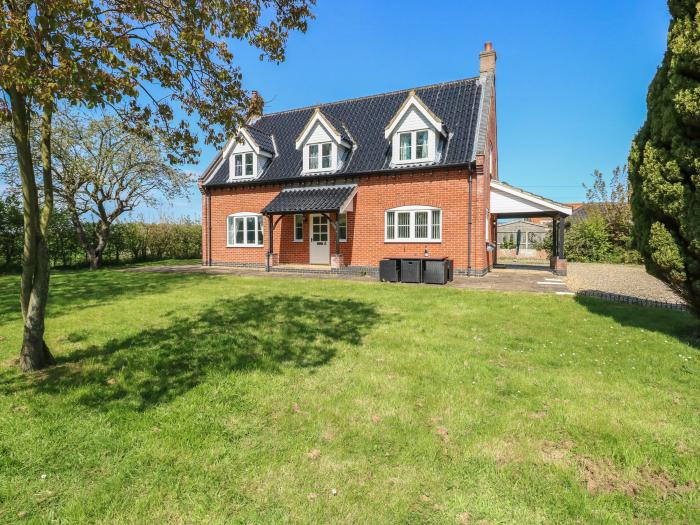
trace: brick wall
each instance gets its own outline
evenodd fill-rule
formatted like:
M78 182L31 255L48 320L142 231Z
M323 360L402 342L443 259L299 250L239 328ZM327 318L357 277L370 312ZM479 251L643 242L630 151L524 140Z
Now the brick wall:
M454 260L455 269L467 270L468 172L465 168L442 168L417 172L399 172L395 174L365 176L357 179L358 189L354 203L354 211L348 213L348 241L339 245L346 266L376 266L383 257L423 257L426 249L431 257L448 257ZM277 185L211 189L211 221L212 264L238 263L264 265L268 251L269 231L267 219L264 224L265 245L261 247L227 247L227 216L239 212L258 212L276 196L283 186ZM442 243L388 243L384 241L385 213L387 209L408 205L424 205L442 208ZM485 250L486 207L491 192L487 176L483 175L483 157L473 180L472 271L480 274L492 264ZM309 217L305 218L303 242L293 242L294 219L292 215L281 218L274 230L274 250L282 264L307 264L309 260ZM206 194L203 198L204 251L203 258L207 264L207 224ZM335 231L330 227L330 252L335 250Z

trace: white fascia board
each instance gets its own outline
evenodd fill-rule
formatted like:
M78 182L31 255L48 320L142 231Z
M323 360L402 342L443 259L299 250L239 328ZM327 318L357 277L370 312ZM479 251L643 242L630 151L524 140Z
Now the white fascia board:
M499 181L493 180L490 183L491 188L498 190L531 202L543 207L556 211L568 216L572 214L572 208L543 199L537 197L533 195L508 185L500 183Z
M309 120L304 128L297 138L295 144L296 150L302 147L307 137L317 122L321 124L332 137L336 143L341 144L344 142L341 137L340 133L331 124L318 108L316 108L315 112Z
M385 130L385 139L389 138L399 124L404 115L414 106L428 122L440 133L444 136L446 134L444 126L441 119L434 114L417 95L415 92L411 91L402 105L386 127Z

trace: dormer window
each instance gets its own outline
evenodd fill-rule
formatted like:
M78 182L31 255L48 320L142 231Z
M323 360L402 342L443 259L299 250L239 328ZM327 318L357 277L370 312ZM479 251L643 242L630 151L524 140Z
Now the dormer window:
M399 160L402 161L423 160L428 158L429 138L429 134L427 130L423 130L419 131L399 133ZM413 148L413 144L415 144L415 148Z
M411 92L385 129L385 137L391 141L392 159L392 164L402 164L434 162L438 160L442 144L441 140L447 135L441 120L428 108L415 92Z
M317 108L296 140L295 147L303 151L303 172L307 173L323 171L331 172L340 168L352 146L347 131L341 122L324 114Z
M234 177L241 177L245 175L246 177L250 177L254 175L254 153L246 153L244 154L236 154L233 156L234 162Z
M318 144L311 144L306 146L307 156L307 162L305 167L305 171L324 171L334 169L333 149L333 145L330 141L326 143Z

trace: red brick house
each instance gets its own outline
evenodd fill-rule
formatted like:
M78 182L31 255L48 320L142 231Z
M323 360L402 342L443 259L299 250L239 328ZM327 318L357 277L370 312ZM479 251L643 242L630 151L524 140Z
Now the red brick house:
M491 207L492 191L498 192L500 213L507 213L512 203L518 213L557 217L568 214L566 208L541 198L536 203L526 192L498 183L498 148L496 119L495 52L488 42L480 55L480 73L478 77L259 116L251 121L224 147L199 180L203 198L203 264L299 270L301 266L318 271L375 272L382 257L448 257L453 260L456 274L483 275L494 265L497 215Z

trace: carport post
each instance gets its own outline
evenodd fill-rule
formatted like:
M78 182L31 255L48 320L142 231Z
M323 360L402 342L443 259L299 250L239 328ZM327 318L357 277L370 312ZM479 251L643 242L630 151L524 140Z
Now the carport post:
M565 259L564 246L565 220L563 216L561 216L558 221L558 240L557 244L558 248L558 255L559 259Z

